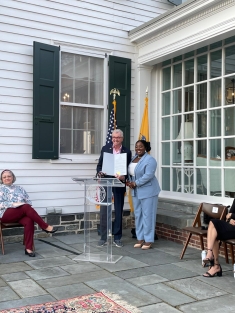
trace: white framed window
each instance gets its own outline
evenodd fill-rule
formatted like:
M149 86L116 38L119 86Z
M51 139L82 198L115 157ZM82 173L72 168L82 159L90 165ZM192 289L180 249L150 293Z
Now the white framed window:
M106 110L104 105L105 101L105 64L105 58L71 52L61 51L61 64L60 109L60 155L81 155L85 154L90 155L99 154L103 139L103 133L104 117Z
M162 157L161 179L162 190L186 194L226 197L235 197L235 184L233 180L235 173L235 68L235 36L234 36L163 62L161 80L161 93Z

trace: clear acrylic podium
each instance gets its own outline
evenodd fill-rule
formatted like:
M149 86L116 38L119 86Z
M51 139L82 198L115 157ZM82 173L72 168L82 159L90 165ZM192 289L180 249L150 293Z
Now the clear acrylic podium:
M112 229L112 187L124 187L124 185L121 181L116 178L82 178L76 177L71 179L80 185L84 185L84 253L80 255L75 257L74 260L96 262L115 263L123 257L121 256L112 254L112 246L113 242ZM96 249L96 251L100 249L100 252L91 252L92 248L94 250L95 245L99 241L100 237L94 238L94 230L91 235L92 226L91 224L92 222L91 215L101 213L96 207L102 205L105 210L105 221L101 222L105 224L101 227L105 227L107 231L107 244L104 246Z

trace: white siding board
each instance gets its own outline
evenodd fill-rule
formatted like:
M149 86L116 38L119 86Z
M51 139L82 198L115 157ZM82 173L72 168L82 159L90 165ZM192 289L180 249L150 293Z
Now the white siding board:
M73 162L60 163L60 161L51 163L50 160L33 160L31 152L32 148L32 114L33 92L32 88L33 70L33 41L49 44L56 42L65 48L66 44L72 43L74 49L81 47L88 47L108 51L115 55L132 59L132 110L134 110L135 98L134 90L135 86L135 46L129 42L127 31L132 29L164 12L170 7L167 1L137 0L126 1L88 0L80 1L70 0L66 2L62 0L49 1L45 0L36 1L32 0L1 0L0 23L1 30L0 37L2 44L0 48L0 142L0 160L2 168L11 168L17 176L17 183L24 186L33 201L34 207L42 214L46 213L45 208L50 206L61 207L64 213L69 212L83 212L83 187L72 181L71 177L93 177L96 171L97 155L91 160L84 155L84 160L75 161L77 155L72 155ZM133 111L131 117L131 126L134 122ZM136 140L132 134L131 141Z

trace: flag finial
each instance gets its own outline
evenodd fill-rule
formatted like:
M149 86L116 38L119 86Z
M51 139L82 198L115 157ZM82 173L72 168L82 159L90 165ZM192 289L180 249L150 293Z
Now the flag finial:
M120 93L118 89L114 88L110 91L110 95L113 94L113 100L115 100L116 96L116 95L120 96Z
M148 96L148 87L147 85L146 92L146 96Z

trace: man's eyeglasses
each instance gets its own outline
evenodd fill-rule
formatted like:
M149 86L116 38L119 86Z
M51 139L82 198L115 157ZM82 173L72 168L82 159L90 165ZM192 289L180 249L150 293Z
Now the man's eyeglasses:
M124 137L122 137L112 137L112 139L120 139Z

